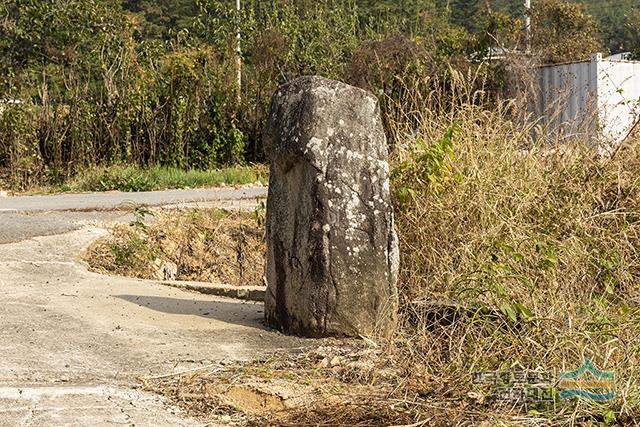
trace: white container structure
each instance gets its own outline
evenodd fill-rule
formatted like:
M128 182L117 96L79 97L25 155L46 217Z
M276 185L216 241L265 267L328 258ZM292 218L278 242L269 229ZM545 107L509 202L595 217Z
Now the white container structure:
M540 92L534 109L540 119L539 124L546 128L546 133L550 132L562 138L586 138L591 141L599 143L604 150L611 152L623 141L627 138L640 118L640 62L610 59L603 59L601 54L596 54L588 61L538 67L537 72Z

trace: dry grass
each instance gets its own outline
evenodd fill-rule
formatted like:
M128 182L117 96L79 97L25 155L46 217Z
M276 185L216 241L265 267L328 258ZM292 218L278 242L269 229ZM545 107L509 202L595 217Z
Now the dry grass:
M640 319L638 286L640 282L640 148L632 142L612 159L598 158L592 149L576 142L559 147L533 145L528 128L510 121L500 108L490 112L464 103L447 115L422 111L417 118L419 128L405 134L406 148L397 150L393 183L397 199L397 221L401 242L402 264L401 271L402 325L394 341L385 345L382 352L360 358L359 373L348 376L366 380L343 380L334 386L333 372L315 369L313 352L274 365L272 359L252 365L268 378L260 384L277 388L280 375L291 375L291 384L325 383L324 393L312 395L304 409L290 407L284 419L277 410L249 416L242 422L263 425L558 425L633 424L639 419ZM541 370L555 373L576 368L589 356L600 368L616 372L617 399L604 403L564 400L547 403L500 402L491 398L492 390L472 383L472 373L485 370ZM202 397L197 387L219 382L224 375L195 376L189 386L175 381L169 394L175 397L185 388ZM255 381L254 374L239 366L234 381ZM394 371L392 380L384 382L374 372ZM247 413L240 407L227 406L227 413ZM214 397L207 402L217 408L226 407Z
M640 336L639 284L640 275L640 147L632 141L612 159L596 157L593 149L576 141L557 146L532 144L529 127L508 121L501 107L491 112L465 104L451 111L446 119L427 110L419 112L417 138L404 150L399 151L394 185L398 200L397 218L401 243L402 263L400 280L404 325L397 339L399 363L409 364L442 383L459 399L478 389L471 382L471 372L484 370L535 369L556 372L578 368L587 356L601 368L617 373L617 399L603 404L561 401L557 406L537 408L521 405L497 411L489 402L486 411L524 417L522 421L541 419L556 425L574 425L581 422L634 422L640 414L638 383L640 376L640 356L637 343ZM425 312L425 301L453 301L461 306L483 308L449 322L434 322L434 314ZM535 416L526 416L535 408ZM494 313L487 317L477 313Z
M168 279L201 281L225 284L263 286L265 244L260 212L251 213L226 211L217 209L179 210L173 209L163 209L151 211L137 211L138 218L129 225L115 225L109 235L95 242L84 255L92 270L148 279ZM153 221L144 223L144 215L153 215ZM167 265L173 266L175 274L171 273Z
M390 355L379 348L369 347L365 344L341 341L298 352L277 353L260 360L219 366L206 372L195 373L143 380L146 388L164 395L181 405L191 415L202 417L215 424L258 426L350 426L369 427L388 425L446 425L453 419L462 417L465 409L456 402L440 402L432 405L420 398L416 392L425 394L432 384L425 379L418 381L414 378L412 384L405 384L406 370L394 367ZM413 394L407 395L410 387Z
M371 353L357 355L346 377L318 364L323 360L312 351L301 355L282 355L248 365L241 364L185 378L172 378L155 387L202 415L215 413L236 414L239 423L261 425L600 425L640 423L640 306L640 145L632 140L612 158L598 158L593 148L575 140L561 145L535 144L530 137L532 125L513 122L513 105L500 104L490 111L477 106L475 93L466 92L448 104L441 100L417 99L411 103L427 107L402 113L392 132L396 148L392 183L396 198L396 219L401 242L401 325L394 340ZM550 403L498 402L489 388L472 384L473 372L492 370L533 370L557 373L577 368L587 356L600 368L616 373L616 399L605 403L559 399ZM225 400L225 383L277 391L284 378L291 389L311 392L304 406L254 412Z

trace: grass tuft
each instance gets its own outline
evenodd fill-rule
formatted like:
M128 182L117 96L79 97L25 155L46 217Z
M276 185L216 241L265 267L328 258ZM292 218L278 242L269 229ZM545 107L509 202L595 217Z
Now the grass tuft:
M112 227L110 234L94 242L86 252L84 257L92 270L96 271L148 279L201 281L221 284L263 286L265 241L261 225L263 220L259 208L254 213L225 211L220 209L204 209L192 210L165 209L147 210L136 210L135 219L128 225L116 225Z
M39 188L30 191L30 193L87 192L114 191L134 192L173 189L179 189L243 185L266 185L268 181L268 169L266 165L257 164L249 166L232 166L220 169L206 170L186 170L182 169L156 166L148 168L141 168L134 166L124 166L120 165L94 168L84 171L61 185Z

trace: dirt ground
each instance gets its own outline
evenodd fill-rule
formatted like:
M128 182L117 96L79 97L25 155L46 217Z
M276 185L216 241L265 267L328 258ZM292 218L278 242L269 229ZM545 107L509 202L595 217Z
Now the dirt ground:
M111 227L109 234L93 243L83 256L93 271L147 279L195 281L242 286L264 286L264 271L266 246L264 236L264 208L262 204L251 212L216 209L158 209L137 211L135 219L127 224L118 224Z

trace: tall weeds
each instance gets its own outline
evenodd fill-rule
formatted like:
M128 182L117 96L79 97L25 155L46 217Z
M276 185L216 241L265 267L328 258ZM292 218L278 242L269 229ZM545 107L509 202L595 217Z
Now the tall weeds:
M531 138L533 124L513 121L513 104L499 102L489 110L472 101L479 94L470 85L460 84L457 96L442 96L435 92L417 109L408 110L404 121L396 121L396 165L393 178L402 256L400 281L404 323L401 334L402 358L408 358L415 374L425 376L439 384L438 392L468 403L467 392L488 392L472 384L471 372L487 370L532 369L556 372L578 368L586 356L603 369L616 371L617 399L607 404L571 402L564 406L535 408L555 423L573 424L577 421L629 420L639 415L638 379L640 375L640 356L637 343L640 336L640 177L640 146L631 140L614 158L598 158L593 147L582 141L559 144L536 144ZM502 407L503 414L524 416L533 406Z
M282 0L275 2L245 1L239 15L231 1L199 0L192 28L170 33L163 39L146 39L140 17L125 13L116 3L73 0L74 7L64 7L65 2L27 2L29 7L15 0L3 6L7 19L0 23L0 32L7 35L0 45L0 173L0 185L21 189L37 183L57 184L90 167L126 163L141 167L158 166L205 169L221 165L264 160L262 132L271 95L279 85L302 75L317 74L351 83L399 101L409 93L398 84L405 75L438 76L452 57L460 58L454 69L471 68L463 55L483 49L466 31L450 31L445 22L437 19L437 11L418 6L395 5L393 12L360 6L352 0L324 0L317 2ZM241 29L242 85L238 88L236 40L237 29ZM55 25L32 26L31 22L42 23L55 17Z
M304 7L290 0L271 5L248 2L239 16L229 2L198 1L200 12L192 32L181 31L168 40L143 40L137 18L115 7L87 17L76 18L73 11L60 10L48 3L39 8L25 9L24 15L54 12L59 19L104 29L83 34L81 41L67 46L73 55L63 52L64 40L57 39L58 32L75 35L74 28L61 28L40 34L34 29L24 30L35 37L41 36L61 51L60 58L39 54L23 59L14 50L23 46L17 35L7 39L5 60L0 69L0 184L20 189L42 182L59 183L88 168L123 163L144 167L157 166L203 169L224 165L264 160L261 135L270 96L280 84L304 74L319 74L340 79L359 39L355 4L327 1L312 7ZM235 40L238 27L242 33L242 88L237 86ZM22 24L22 19L2 23L0 30L12 29ZM103 18L111 23L108 29L101 23Z

